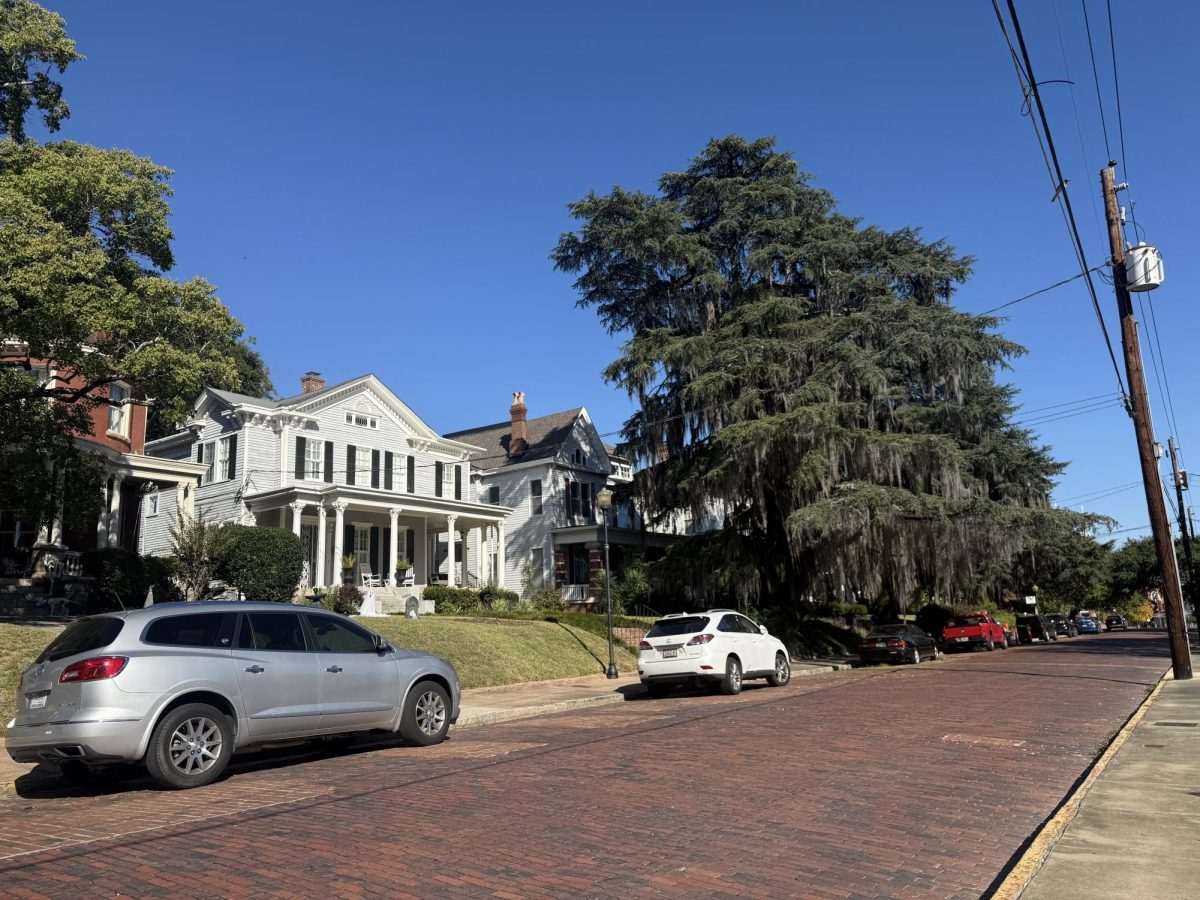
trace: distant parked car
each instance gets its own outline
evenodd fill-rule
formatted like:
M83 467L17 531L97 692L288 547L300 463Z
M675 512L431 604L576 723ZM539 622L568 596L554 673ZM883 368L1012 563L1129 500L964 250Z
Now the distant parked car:
M934 638L917 626L905 623L888 625L878 626L860 642L859 651L860 659L866 664L883 663L899 663L904 662L916 664L927 658L937 660L941 655Z
M768 633L767 629L734 610L714 609L703 613L667 615L655 622L640 643L638 670L641 681L651 695L662 697L681 684L718 685L724 694L740 693L745 678L764 678L771 686L782 686L790 680L789 654L783 643Z
M946 621L942 633L942 645L948 652L956 650L982 647L989 651L999 648L1004 649L1008 648L1008 641L1003 626L985 611L978 611L965 616L957 616Z
M1076 618L1074 622L1077 634L1101 634L1102 627L1096 618L1089 616Z
M1106 618L1106 626L1109 631L1124 631L1129 629L1129 623L1122 616L1113 614Z
M441 741L459 714L461 692L458 677L449 662L426 653L391 646L383 637L342 616L329 612L274 603L209 601L173 603L79 619L56 637L21 676L16 717L7 726L6 749L16 762L55 761L69 780L94 783L114 764L144 762L154 780L168 788L190 788L208 784L220 776L234 752L285 742L371 730L398 732L409 744L430 745Z
M1051 625L1057 635L1067 637L1075 637L1078 633L1075 623L1064 615L1059 613L1052 613L1044 615Z
M1043 615L1019 615L1016 621L1019 640L1021 644L1030 644L1036 641L1047 642L1057 640L1057 636L1053 627Z

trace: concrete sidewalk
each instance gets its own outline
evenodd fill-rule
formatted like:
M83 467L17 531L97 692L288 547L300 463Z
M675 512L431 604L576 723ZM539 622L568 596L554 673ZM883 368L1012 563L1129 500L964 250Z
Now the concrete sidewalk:
M630 695L643 693L637 674L626 674L610 681L603 674L563 680L528 683L464 691L457 728L470 728L498 722L550 714L575 709L623 702ZM0 794L10 789L16 779L34 770L35 765L14 763L5 751L3 738L0 738ZM794 677L831 672L848 666L794 662L792 672ZM57 770L51 763L39 766L39 773L57 776Z
M1200 678L1184 682L1165 680L1158 694L1078 805L1078 811L1019 897L1023 900L1097 900L1101 898L1192 898L1200 896Z

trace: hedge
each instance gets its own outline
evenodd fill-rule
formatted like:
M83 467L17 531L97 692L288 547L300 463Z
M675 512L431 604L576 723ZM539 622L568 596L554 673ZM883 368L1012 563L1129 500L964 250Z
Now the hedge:
M304 560L304 551L301 539L290 530L256 526L228 525L229 544L218 566L217 577L234 586L249 600L261 600L290 602L301 578Z

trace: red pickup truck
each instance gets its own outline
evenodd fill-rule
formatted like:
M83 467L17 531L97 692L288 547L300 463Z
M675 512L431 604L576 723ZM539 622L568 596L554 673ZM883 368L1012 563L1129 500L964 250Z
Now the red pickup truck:
M977 611L964 616L957 616L948 620L943 629L942 637L943 649L947 651L966 650L981 646L990 651L998 647L1005 650L1008 646L1008 640L1003 627L987 611Z

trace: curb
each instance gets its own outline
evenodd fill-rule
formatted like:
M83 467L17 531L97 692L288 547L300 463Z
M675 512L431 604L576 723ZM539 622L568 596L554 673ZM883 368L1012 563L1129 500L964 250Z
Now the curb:
M626 697L619 692L595 697L577 698L534 706L522 707L512 709L461 715L454 727L458 729L475 727L502 722L537 717L575 709L616 704L625 702Z
M998 887L987 895L994 900L1017 900L1026 889L1077 814L1082 803L1092 787L1137 727L1161 692L1170 672L1169 668L1098 758L1087 773L1049 819L1035 832L1033 840Z

